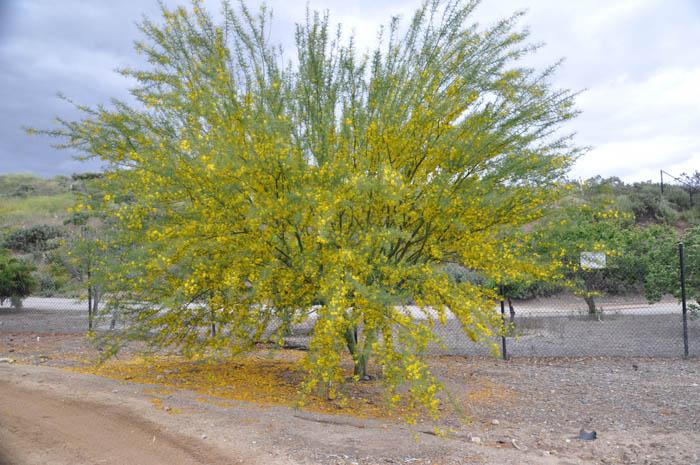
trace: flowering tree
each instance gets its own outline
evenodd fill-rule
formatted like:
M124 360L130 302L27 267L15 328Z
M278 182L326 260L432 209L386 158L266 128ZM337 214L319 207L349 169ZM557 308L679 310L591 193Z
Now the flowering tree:
M132 92L138 105L115 102L112 108L87 109L84 121L67 122L51 133L108 165L102 209L114 220L119 253L105 291L130 304L121 311L131 330L114 335L122 339L150 334L155 345L176 344L191 352L246 349L265 334L282 335L289 325L309 321L314 325L306 364L309 390L322 386L331 397L345 377L340 365L345 348L353 356L355 379L365 376L370 355L374 356L395 402L405 393L408 404L437 409L437 386L420 356L434 336L431 327L449 316L458 319L471 339L484 339L498 330L491 289L467 282L450 282L442 265L454 262L494 280L546 272L524 253L523 226L539 218L559 195L558 183L578 152L559 131L561 122L574 116L571 92L552 90L547 81L554 67L539 73L519 63L534 48L526 43L527 33L515 30L517 15L481 31L468 20L478 2L434 0L421 5L402 35L396 18L380 35L380 44L371 55L358 55L353 40L331 32L327 16L312 13L296 28L296 54L286 66L281 50L268 42L269 14L264 8L256 15L243 6L236 10L224 3L222 24L218 24L195 2L191 9L163 10L163 24L146 21L140 26L147 39L136 47L149 59L149 69L121 71L138 83ZM415 303L421 314L408 310L407 303ZM205 331L215 322L220 331Z

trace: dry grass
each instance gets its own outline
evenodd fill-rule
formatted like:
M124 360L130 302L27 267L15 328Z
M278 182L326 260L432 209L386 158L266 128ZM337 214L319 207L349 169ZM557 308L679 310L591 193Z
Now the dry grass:
M62 193L54 195L41 195L26 197L2 198L0 205L0 226L5 227L29 226L37 224L45 224L60 225L67 216L67 209L75 203L75 196L71 193Z

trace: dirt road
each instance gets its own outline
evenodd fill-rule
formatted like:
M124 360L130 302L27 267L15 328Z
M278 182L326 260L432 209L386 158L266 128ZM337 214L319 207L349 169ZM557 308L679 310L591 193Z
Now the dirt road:
M227 457L213 447L193 439L168 433L157 425L135 415L127 409L84 401L68 400L49 395L45 392L22 388L12 383L0 381L0 465L27 465L31 464L56 465L88 465L103 464L107 465L218 464L242 463L231 457Z
M56 353L49 350L50 338L30 339L40 352L16 340L11 353L0 344L0 357L6 353L18 358L16 363L0 363L0 465L126 464L130 465L220 463L255 465L436 465L497 464L502 465L685 464L700 465L700 360L606 359L576 360L510 360L442 358L432 360L435 372L451 392L466 397L466 422L446 412L440 426L449 430L444 438L433 436L431 424L406 425L388 420L323 414L216 398L185 389L166 389L161 385L84 374L45 365L60 362ZM597 441L575 440L580 428L597 430ZM28 353L45 354L34 364L22 364L36 359ZM60 339L63 348L71 347L68 341Z

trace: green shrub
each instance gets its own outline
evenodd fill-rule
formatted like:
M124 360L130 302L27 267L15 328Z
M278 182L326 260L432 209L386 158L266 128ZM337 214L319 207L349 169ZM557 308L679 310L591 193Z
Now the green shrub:
M527 300L539 297L546 297L554 295L562 291L563 288L560 284L542 281L534 281L536 282L525 283L521 282L513 283L508 283L504 285L504 296L514 299L521 300Z
M443 266L443 270L448 276L452 282L459 283L463 283L468 282L477 285L485 285L486 279L481 275L460 265L453 263L449 263Z
M49 225L37 225L28 228L24 228L13 231L4 239L4 247L13 251L27 253L40 252L56 248L58 245L56 240L62 236L62 231L57 227Z
M37 285L36 280L32 274L34 266L22 260L11 257L7 251L0 251L0 306L6 300L10 299L11 303L14 307L20 307L22 299L30 295L36 289Z

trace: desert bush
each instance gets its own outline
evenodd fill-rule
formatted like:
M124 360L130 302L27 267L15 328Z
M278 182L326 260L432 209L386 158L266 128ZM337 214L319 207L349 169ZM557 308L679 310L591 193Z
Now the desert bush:
M0 306L6 300L10 299L12 306L20 308L22 299L30 295L36 289L37 283L32 273L34 269L33 265L25 261L11 257L8 251L0 250Z
M4 247L13 251L28 253L40 252L56 248L58 244L56 240L62 236L62 230L56 226L46 225L38 225L16 230L7 235L4 241Z

